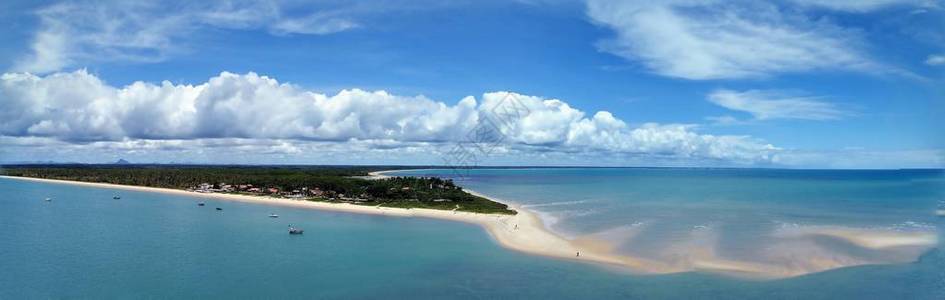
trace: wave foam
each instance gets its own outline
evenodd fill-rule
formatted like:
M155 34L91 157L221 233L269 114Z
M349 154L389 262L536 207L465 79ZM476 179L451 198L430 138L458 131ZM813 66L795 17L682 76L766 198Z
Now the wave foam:
M522 208L549 207L556 206L574 205L592 202L594 201L586 200L576 200L574 201L565 201L545 203L535 204L531 204L521 205Z

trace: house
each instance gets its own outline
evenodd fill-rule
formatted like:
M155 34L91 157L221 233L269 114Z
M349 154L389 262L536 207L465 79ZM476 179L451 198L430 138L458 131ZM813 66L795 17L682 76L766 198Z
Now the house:
M293 198L297 199L300 198L304 198L304 193L303 193L299 190L295 190L282 192L282 196L289 198Z
M269 188L267 189L268 193L273 194L277 194L279 191L279 189L277 188Z
M200 183L194 190L197 192L203 193L207 193L212 192L213 188L213 187L211 184L207 183Z

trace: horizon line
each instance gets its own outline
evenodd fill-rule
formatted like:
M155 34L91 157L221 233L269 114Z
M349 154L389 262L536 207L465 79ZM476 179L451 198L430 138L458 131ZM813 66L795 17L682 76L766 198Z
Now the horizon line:
M12 163L0 163L0 168L11 166L101 166L119 167L124 166L210 166L233 167L371 167L394 168L402 167L411 170L434 169L468 169L472 170L479 169L696 169L737 170L806 170L815 171L819 170L826 171L863 171L930 170L945 171L945 167L890 168L826 168L784 167L745 167L731 166L727 167L693 166L603 166L581 165L486 165L462 167L453 167L446 165L421 165L385 164L260 164L194 163L91 163L70 162L16 162Z

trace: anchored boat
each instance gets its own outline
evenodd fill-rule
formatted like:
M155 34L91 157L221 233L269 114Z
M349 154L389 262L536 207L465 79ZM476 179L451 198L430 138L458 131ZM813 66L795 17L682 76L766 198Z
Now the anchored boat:
M289 225L289 229L288 230L289 234L303 234L304 229L294 227L291 225Z
M268 215L270 216L268 217L273 218L278 218L279 216L279 215L272 213Z

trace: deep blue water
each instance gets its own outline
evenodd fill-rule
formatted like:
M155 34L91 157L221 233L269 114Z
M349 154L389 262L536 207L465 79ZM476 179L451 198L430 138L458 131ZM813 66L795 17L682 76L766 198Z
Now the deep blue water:
M396 298L530 298L560 299L591 298L782 298L827 299L846 298L869 299L944 299L945 291L945 254L937 247L925 252L918 262L845 268L782 280L765 281L747 280L712 274L635 275L606 267L525 255L498 247L482 229L471 225L435 220L359 215L211 200L203 207L195 206L198 198L181 196L0 179L0 299L45 298ZM887 205L891 211L908 216L926 206L926 190L902 201L915 204ZM510 185L525 180L537 184L555 177L536 174L500 180ZM516 199L470 180L469 186L524 202L530 198ZM288 223L307 229L304 236L291 236L286 233ZM940 219L932 217L912 221L937 227L942 225ZM920 174L911 179L921 185L939 179ZM276 220L267 217L270 211L282 216ZM879 222L883 224L900 220L893 218ZM592 179L607 182L607 175ZM875 175L897 178L905 175ZM111 198L120 193L122 200Z

